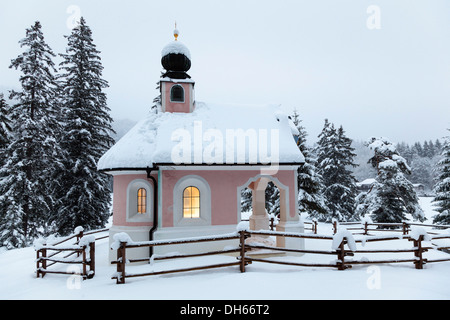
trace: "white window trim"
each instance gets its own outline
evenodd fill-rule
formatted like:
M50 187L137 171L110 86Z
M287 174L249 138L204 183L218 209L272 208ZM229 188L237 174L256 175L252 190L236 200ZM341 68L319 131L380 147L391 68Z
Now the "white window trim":
M130 182L127 188L127 207L126 222L151 222L153 214L153 205L152 207L153 199L153 187L147 180L141 179L137 179ZM142 214L138 213L137 208L137 198L138 190L142 188L146 189L146 213Z
M174 227L187 226L204 226L211 225L211 190L209 185L205 179L196 175L189 175L182 178L175 184L173 192L173 223ZM183 191L190 186L198 188L200 192L200 218L183 218Z

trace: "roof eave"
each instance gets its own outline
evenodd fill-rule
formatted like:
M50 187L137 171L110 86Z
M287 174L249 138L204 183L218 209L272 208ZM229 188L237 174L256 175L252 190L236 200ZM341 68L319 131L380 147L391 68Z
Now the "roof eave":
M203 166L207 167L222 166L220 167L227 166L231 166L229 167L236 166L262 167L279 166L299 166L304 164L304 160L303 162L287 162L270 164L254 163L256 164L242 163L238 163L228 164L226 163L222 164L212 163L214 164L200 163L188 163L184 164L168 163L156 163L149 167L119 167L99 169L98 171L103 172L126 171L138 171L157 170L161 167L166 166L178 166L182 167L189 166Z

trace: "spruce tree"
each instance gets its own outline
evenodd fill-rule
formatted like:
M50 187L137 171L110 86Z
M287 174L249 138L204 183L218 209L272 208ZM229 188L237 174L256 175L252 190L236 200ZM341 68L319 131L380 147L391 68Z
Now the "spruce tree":
M153 100L153 104L151 108L151 112L157 113L160 111L161 107L161 93L159 93ZM160 91L160 82L159 80L156 84L156 90ZM163 76L164 72L161 72L161 77Z
M279 216L280 212L280 192L277 186L271 181L269 181L265 190L265 205L267 212L269 215L273 215L274 217Z
M354 150L351 145L352 140L346 137L345 132L341 126L337 131L332 124L326 118L323 130L319 136L319 140L316 149L318 160L318 169L323 178L324 187L323 192L327 206L329 210L326 220L330 221L334 218L340 221L349 221L356 220L355 212L356 182L352 172L349 168L357 165L353 163L353 158L357 155L353 153Z
M433 200L436 209L439 213L433 217L433 223L440 224L450 224L450 136L447 136L442 146L442 152L441 150L442 159L438 162L437 166L439 175L437 183L434 188L435 196Z
M0 93L0 167L2 167L6 159L4 154L5 150L9 144L11 139L11 120L9 114L10 109L4 98L3 93Z
M0 168L2 168L6 162L7 158L5 152L11 140L11 121L9 117L9 107L5 100L2 92L0 95ZM6 203L6 199L2 199L2 195L0 195L0 223L8 223L2 221L6 214L7 207ZM4 180L5 176L3 174L0 178L0 183ZM0 246L2 245L0 242Z
M48 232L48 216L54 202L53 195L50 191L50 183L52 182L53 170L59 166L60 151L56 138L59 133L59 127L56 121L58 109L55 103L55 90L56 86L54 74L56 71L52 60L55 55L44 39L40 22L38 21L26 31L26 37L19 42L21 47L26 49L23 53L11 61L10 68L19 69L22 74L20 78L21 91L11 91L10 98L15 102L12 106L10 112L12 132L11 141L5 150L6 162L0 171L0 176L4 177L0 186L1 201L5 209L2 215L0 225L0 245L10 247L22 247L31 243L33 239Z
M252 191L249 187L245 188L241 191L241 213L243 212L247 212L252 210Z
M298 202L300 215L303 212L308 214L309 217L316 218L320 221L325 221L328 208L326 207L324 198L322 194L323 184L322 177L318 172L316 159L313 154L312 150L308 147L306 139L307 135L306 129L301 125L301 121L296 110L294 110L292 120L299 132L297 144L305 159L305 163L298 168L298 174L297 178L298 188Z
M62 73L60 78L61 98L64 120L61 143L66 155L64 166L59 175L60 190L58 207L53 218L54 225L57 232L62 235L70 234L76 226L83 226L86 230L104 227L110 215L110 206L111 196L109 187L110 179L106 174L97 171L97 161L112 145L114 141L111 136L113 132L106 95L103 90L108 87L107 81L102 78L103 67L101 63L100 53L93 42L91 29L86 25L85 19L81 17L79 26L73 29L71 34L67 36L68 44L65 54L60 55L63 59L59 66Z
M411 182L406 179L404 174L410 174L411 170L406 161L398 152L392 143L388 140L384 138L370 138L366 144L374 153L373 157L369 160L373 167L377 169L377 176L371 189L366 193L361 193L357 198L357 213L362 216L370 216L374 222L399 223L408 218L406 214L410 214L414 220L425 221L424 214L418 202L418 198Z
M436 139L434 146L435 146L435 150L436 154L441 154L442 152L442 147L443 147L439 139Z

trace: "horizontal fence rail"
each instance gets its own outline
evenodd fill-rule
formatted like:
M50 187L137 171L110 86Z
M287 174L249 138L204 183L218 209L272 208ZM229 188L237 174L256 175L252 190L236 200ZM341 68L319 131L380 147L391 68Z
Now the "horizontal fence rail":
M144 260L150 261L150 259L156 260L184 258L239 252L243 255L244 246L230 249L219 250L200 253L188 254L170 254L159 257L146 258L130 260L126 259L126 249L144 247L167 246L181 244L188 244L204 242L209 242L239 239L242 241L240 232L221 235L198 237L183 239L165 240L161 240L138 242L134 242L125 234L119 234L115 236L115 243L112 244L112 248L117 248L117 260L110 263L117 265L116 273L111 277L116 280L117 285L125 283L125 278L145 276L184 272L197 270L201 270L241 265L242 266L240 261L236 261L228 263L215 264L195 267L176 269L161 271L156 271L140 273L129 273L125 271L126 265L128 263L146 261Z

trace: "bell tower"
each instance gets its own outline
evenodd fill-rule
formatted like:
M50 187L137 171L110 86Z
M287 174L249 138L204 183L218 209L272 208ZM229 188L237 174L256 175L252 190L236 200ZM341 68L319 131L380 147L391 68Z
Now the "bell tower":
M163 48L162 53L161 63L165 71L160 80L161 100L161 104L162 112L169 112L188 113L193 112L195 106L194 87L195 83L187 73L191 66L191 58L189 49L178 40L179 33L175 25L174 35L175 39Z

